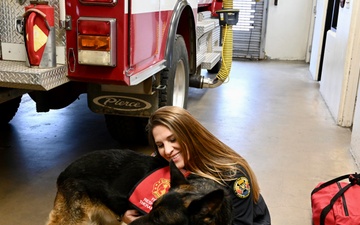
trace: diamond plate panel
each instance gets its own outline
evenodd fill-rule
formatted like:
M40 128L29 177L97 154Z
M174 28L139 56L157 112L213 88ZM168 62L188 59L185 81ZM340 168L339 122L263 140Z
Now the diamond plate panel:
M220 42L220 26L218 26L213 29L215 30L212 30L212 38L213 44L214 46L218 46Z
M0 86L4 87L25 89L34 90L49 90L56 87L61 85L69 81L66 75L67 73L67 67L64 65L60 65L54 68L42 69L30 68L26 66L24 62L0 61Z
M16 31L15 25L16 17L23 15L25 11L24 8L25 6L30 4L30 1L28 0L22 5L21 5L14 0L0 0L0 42L21 44L24 43L23 36ZM55 15L56 44L58 46L65 46L65 29L59 29L59 9L58 0L48 0L50 6L54 7Z
M197 36L198 38L202 36L204 34L212 30L215 26L214 22L207 20L203 20L205 21L198 22L197 25Z
M198 15L198 21L202 21L206 19L210 19L211 17L211 12L209 11L202 11L204 12L199 12Z
M202 69L209 69L213 68L220 59L220 53L207 53L205 56L205 60L201 63Z
M201 69L210 69L220 60L221 52L222 47L218 47L220 43L220 27L218 21L218 19L214 19L210 18L211 16L210 12L204 12L200 14L200 18L197 19L202 20L197 22L197 36L198 40L197 53L197 66L201 65ZM215 51L217 53L212 53Z
M205 60L206 56L205 55L206 53L202 54L197 54L197 66L201 65L201 63Z

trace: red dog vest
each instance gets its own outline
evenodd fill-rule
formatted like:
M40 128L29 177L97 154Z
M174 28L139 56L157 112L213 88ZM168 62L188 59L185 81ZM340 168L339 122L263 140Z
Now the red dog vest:
M154 201L166 193L167 193L170 187L170 167L169 166L162 168L158 169L152 172L148 175L141 181L137 185L130 194L129 200L131 204L141 212L145 214L149 213L152 208ZM189 176L189 172L182 173L186 176Z

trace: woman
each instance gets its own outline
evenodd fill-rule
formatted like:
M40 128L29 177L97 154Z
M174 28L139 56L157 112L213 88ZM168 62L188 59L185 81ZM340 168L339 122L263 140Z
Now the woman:
M179 169L185 169L195 174L215 181L226 187L231 195L233 205L234 225L266 225L271 224L270 219L270 215L266 204L260 192L256 177L246 160L229 147L223 143L198 122L189 112L182 108L173 106L166 106L157 110L149 119L147 127L151 144L155 147L157 156L160 156L168 161L173 160L176 165ZM136 210L128 210L123 217L124 223L129 223L138 217Z

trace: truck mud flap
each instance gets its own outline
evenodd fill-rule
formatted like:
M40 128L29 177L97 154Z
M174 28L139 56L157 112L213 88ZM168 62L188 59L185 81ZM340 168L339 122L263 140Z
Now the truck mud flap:
M157 109L159 104L158 99L156 92L148 95L146 94L121 93L117 92L105 92L100 90L100 86L96 87L93 86L88 92L88 105L91 110L96 113L102 114L106 114L127 116L144 117L148 117Z

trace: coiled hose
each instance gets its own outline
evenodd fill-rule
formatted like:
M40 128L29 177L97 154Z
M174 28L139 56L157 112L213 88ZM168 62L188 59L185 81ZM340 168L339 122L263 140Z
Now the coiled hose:
M223 43L222 56L222 62L220 70L216 77L218 79L223 82L227 79L230 73L232 61L233 45L233 33L232 26L226 25L225 24L224 31Z
M214 88L219 86L226 81L229 76L231 70L233 51L233 34L232 25L225 25L223 28L223 36L222 59L222 63L219 71L215 79L207 79L203 77L202 81L203 81L201 86L204 88ZM223 3L223 8L226 9L233 9L233 0L224 0Z

